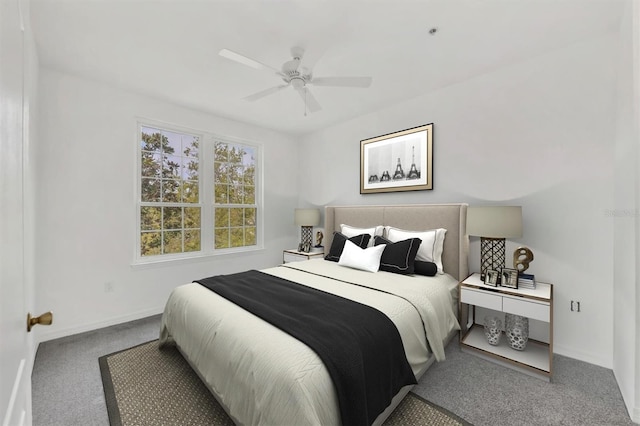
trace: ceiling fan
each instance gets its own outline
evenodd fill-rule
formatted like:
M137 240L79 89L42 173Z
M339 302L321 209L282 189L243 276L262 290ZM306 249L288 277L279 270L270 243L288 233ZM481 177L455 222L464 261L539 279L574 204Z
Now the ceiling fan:
M314 77L311 70L301 66L301 61L304 54L304 49L300 47L292 47L291 52L293 59L284 63L280 69L275 68L230 50L226 49L220 50L219 55L226 58L253 68L273 72L282 79L284 83L256 93L243 98L248 101L255 101L291 86L296 90L305 104L305 115L307 109L311 112L319 111L321 107L313 95L308 88L309 85L323 86L366 88L370 86L372 82L372 77Z

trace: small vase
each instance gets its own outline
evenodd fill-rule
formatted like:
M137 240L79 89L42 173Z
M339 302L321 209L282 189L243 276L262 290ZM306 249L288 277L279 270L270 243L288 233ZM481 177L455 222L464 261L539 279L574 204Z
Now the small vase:
M501 320L496 317L485 317L484 324L484 332L487 340L489 344L495 346L499 344L502 333L502 324Z
M507 313L505 316L505 331L510 347L520 351L525 350L528 341L529 331L529 321L527 317Z

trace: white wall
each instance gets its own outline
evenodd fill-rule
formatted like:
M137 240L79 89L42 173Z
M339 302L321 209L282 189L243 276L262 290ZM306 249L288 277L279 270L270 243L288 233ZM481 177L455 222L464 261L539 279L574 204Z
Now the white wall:
M272 266L281 262L283 249L292 247L296 240L293 212L297 202L296 163L283 160L297 157L297 145L293 137L192 110L43 68L40 74L40 134L37 153L39 166L36 223L37 240L36 297L37 311L54 310L54 326L38 330L40 341L161 312L171 290L178 285L206 276ZM265 250L255 252L215 256L203 260L174 263L163 266L131 267L135 238L135 208L134 199L135 177L136 117L142 117L262 143L264 147L264 164ZM105 282L114 283L114 292L105 292Z
M640 74L640 6L637 2L627 3L621 26L619 48L617 98L618 114L614 164L615 168L614 182L615 214L612 218L614 225L614 304L616 308L614 314L614 349L613 370L620 387L623 398L634 421L640 423L640 343L638 324L640 320L638 305L640 301L638 265L640 228L640 185L638 173L640 169L640 117Z
M530 247L536 256L530 270L539 280L554 283L554 352L611 368L612 363L613 293L612 220L605 215L613 205L613 136L615 132L616 56L617 35L610 35L587 40L410 100L304 137L301 145L300 184L301 202L320 206L327 204L372 204L466 202L473 204L511 204L523 206L524 234L522 240L508 241L507 259L518 244ZM434 126L434 191L359 195L359 140L432 122ZM479 270L479 242L472 237L470 270ZM570 313L570 300L581 301L582 313Z

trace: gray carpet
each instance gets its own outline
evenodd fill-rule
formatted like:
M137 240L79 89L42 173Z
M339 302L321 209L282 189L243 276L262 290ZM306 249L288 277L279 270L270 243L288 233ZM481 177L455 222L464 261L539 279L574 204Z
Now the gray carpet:
M101 356L158 338L160 327L160 315L46 342L39 345L32 375L32 394L33 426L44 426L108 426L109 424L102 383L97 359Z
M415 393L478 426L485 425L632 425L611 370L606 369L560 356L554 356L554 381L549 383L491 363L460 351L456 340L446 348L447 360L431 367L414 389ZM158 338L160 317L154 317L42 343L38 349L32 377L33 393L33 425L38 426L109 425L102 383L97 358Z
M554 355L554 375L551 383L492 363L460 350L456 340L446 347L446 361L433 365L421 379L414 392L477 425L499 426L526 425L574 425L578 426L633 425L624 405L621 394L611 370L562 356Z

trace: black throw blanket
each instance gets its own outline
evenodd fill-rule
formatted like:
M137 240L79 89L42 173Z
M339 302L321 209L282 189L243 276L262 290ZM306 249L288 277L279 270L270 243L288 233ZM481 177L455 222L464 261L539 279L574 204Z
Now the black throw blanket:
M407 360L399 332L393 323L385 314L371 307L328 293L258 271L254 270L225 276L216 276L195 281L296 338L314 350L324 363L333 381L338 397L342 425L370 425L389 404L394 396L403 386L417 383Z

